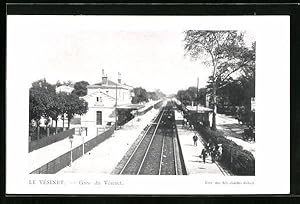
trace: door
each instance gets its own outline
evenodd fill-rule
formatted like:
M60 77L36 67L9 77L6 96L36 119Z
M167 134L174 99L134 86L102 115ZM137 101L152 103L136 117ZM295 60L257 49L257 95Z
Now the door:
M102 125L102 111L96 111L96 125Z

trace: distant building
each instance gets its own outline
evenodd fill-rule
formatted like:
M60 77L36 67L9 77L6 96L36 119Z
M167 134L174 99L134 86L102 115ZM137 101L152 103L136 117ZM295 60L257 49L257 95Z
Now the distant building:
M107 124L115 122L115 117L116 103L117 101L117 108L122 107L131 107L132 91L133 87L122 83L120 76L117 83L112 81L108 79L107 75L104 74L104 70L102 70L102 82L87 86L87 95L81 98L88 102L88 112L81 117L81 127L88 127L89 131L97 131L97 128L104 128Z
M74 89L75 88L68 86L64 85L60 85L62 86L56 87L56 91L57 93L62 92L71 93Z

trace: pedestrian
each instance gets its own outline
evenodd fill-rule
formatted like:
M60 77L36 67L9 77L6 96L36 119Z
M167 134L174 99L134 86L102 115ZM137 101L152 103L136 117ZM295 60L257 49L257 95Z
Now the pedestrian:
M202 160L203 158L203 163L205 163L206 158L207 154L206 156L206 150L207 149L203 148L201 154Z
M206 143L205 148L207 153L209 154L209 149L210 143L208 143L210 142Z
M212 143L210 143L209 146L209 154L210 156L213 151L213 147L216 146Z
M188 122L186 118L185 119L185 126L189 125L188 124Z
M218 161L220 161L222 156L222 150L223 152L222 144L218 144L217 154L218 156Z
M197 145L198 138L196 134L193 136L194 146L198 146Z
M190 121L189 123L189 128L193 129L192 128L192 125Z
M212 163L215 163L217 153L217 149L215 145L214 145L212 149L211 154Z

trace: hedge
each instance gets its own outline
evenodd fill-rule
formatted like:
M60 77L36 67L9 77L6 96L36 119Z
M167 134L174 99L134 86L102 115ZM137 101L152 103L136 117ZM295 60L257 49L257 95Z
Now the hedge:
M251 152L247 151L248 150L243 150L243 148L232 141L227 139L224 137L222 132L218 131L213 131L206 127L205 127L199 123L195 124L193 124L195 128L201 135L203 139L207 142L211 142L215 144L222 144L223 151L222 156L220 162L223 165L233 173L233 174L238 175L255 175L255 159Z
M219 163L226 168L231 171L234 175L253 176L255 175L255 159L251 152L245 150L234 142L230 140L225 138L222 132L218 131L212 131L210 128L203 125L198 122L194 121L188 111L184 106L176 104L178 109L182 111L187 115L188 119L193 125L196 130L200 133L205 142L208 142L216 144L222 144L222 148L223 150L221 159Z

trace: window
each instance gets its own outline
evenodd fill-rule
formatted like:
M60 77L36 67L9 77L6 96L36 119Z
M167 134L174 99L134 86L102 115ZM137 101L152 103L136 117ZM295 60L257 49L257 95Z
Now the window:
M96 125L102 125L102 111L97 111L96 114Z
M102 102L102 97L96 97L96 102Z

